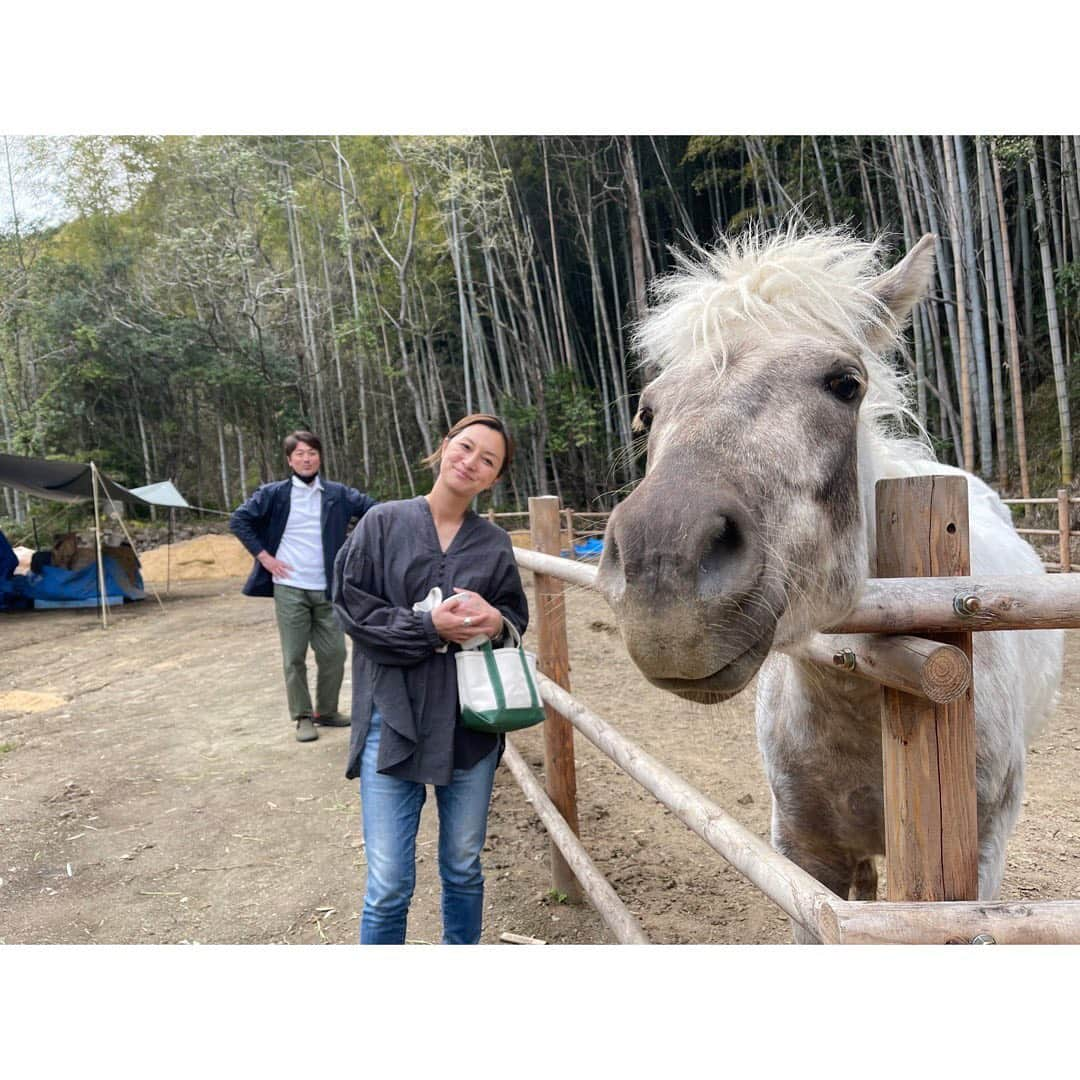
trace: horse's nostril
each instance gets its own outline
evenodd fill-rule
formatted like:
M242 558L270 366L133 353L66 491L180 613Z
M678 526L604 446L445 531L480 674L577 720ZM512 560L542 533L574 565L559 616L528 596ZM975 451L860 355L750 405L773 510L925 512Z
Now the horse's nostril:
M699 592L703 595L714 595L728 592L738 577L738 569L746 544L744 532L733 516L725 516L720 519L719 527L707 542L699 563Z

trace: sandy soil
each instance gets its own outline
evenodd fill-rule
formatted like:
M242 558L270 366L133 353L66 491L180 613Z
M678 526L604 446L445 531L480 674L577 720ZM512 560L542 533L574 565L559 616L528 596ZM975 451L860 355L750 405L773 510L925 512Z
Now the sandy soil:
M356 940L364 861L356 787L343 776L347 729L326 729L315 744L296 744L286 717L272 604L241 596L237 580L175 582L162 607L152 600L111 611L109 630L102 631L93 610L4 614L0 680L0 936L3 942L105 942L336 943ZM786 918L633 781L577 735L577 775L582 839L591 855L656 943L780 943L790 940ZM685 705L647 685L629 664L602 600L574 589L568 595L573 691L588 705L760 835L768 835L769 799L754 740L751 690L722 708ZM1070 633L1062 706L1031 751L1024 815L1010 849L1005 898L1080 898L1080 633ZM508 931L554 943L603 943L612 939L591 907L561 903L550 891L547 836L505 766L497 776L485 863L488 882L485 943ZM433 942L439 937L434 810L428 809L422 823L418 885L409 928L410 942ZM534 728L513 737L528 763L541 770L542 733Z

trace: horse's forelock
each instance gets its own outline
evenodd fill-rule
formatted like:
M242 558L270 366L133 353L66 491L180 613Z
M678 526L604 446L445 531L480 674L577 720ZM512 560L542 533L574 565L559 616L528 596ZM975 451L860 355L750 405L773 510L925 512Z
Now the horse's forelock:
M676 270L654 281L651 288L654 304L635 329L634 340L644 366L663 371L687 363L709 362L721 372L734 349L759 337L797 335L824 338L860 355L867 367L869 384L861 415L879 438L895 439L895 428L912 421L921 430L907 403L906 379L869 344L883 332L901 349L900 329L892 315L870 288L881 272L881 240L863 241L841 228L799 233L793 225L771 234L754 228L735 238L722 238L713 250L696 245L689 253L675 253Z

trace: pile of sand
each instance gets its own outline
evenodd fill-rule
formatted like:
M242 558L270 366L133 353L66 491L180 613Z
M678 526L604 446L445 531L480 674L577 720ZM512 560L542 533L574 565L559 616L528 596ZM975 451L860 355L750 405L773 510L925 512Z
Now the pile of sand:
M24 713L44 711L58 707L65 703L65 698L57 695L45 692L15 691L0 693L0 712Z
M246 577L252 569L253 558L233 535L209 534L185 542L152 549L140 554L141 570L144 581L165 582L168 562L168 574L171 581L208 580L222 578Z

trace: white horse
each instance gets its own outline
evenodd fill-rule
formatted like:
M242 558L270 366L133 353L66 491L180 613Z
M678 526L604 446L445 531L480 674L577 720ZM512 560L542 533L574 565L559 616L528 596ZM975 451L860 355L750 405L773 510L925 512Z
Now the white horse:
M1008 510L979 478L936 462L924 442L901 434L910 415L904 377L884 358L899 346L901 329L932 276L932 237L926 235L892 270L881 271L879 244L860 241L838 229L800 234L791 229L769 237L754 233L679 261L679 269L654 285L655 304L638 327L638 347L656 375L641 395L635 426L648 434L646 477L610 517L599 579L631 656L650 682L692 701L719 702L741 691L758 670L757 734L772 795L772 844L843 898L873 899L878 888L873 856L884 851L879 692L871 683L797 659L800 644L849 613L870 570L874 541L874 484L879 478L957 472L968 480L972 574L1043 573L1039 557L1015 531ZM1053 707L1062 664L1063 635L1058 630L975 634L974 653L980 899L999 894L1007 841L1021 806L1026 744ZM796 940L813 940L795 925Z

